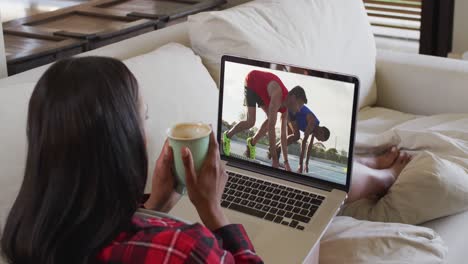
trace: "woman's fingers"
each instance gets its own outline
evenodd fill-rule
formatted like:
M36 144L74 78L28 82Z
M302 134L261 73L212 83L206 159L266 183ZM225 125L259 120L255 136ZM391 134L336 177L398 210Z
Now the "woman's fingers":
M196 181L196 176L193 159L190 150L186 147L185 146L182 150L182 157L185 170L187 187L188 186L192 186Z
M168 159L171 163L171 165L174 159L173 149L172 147L168 145Z
M223 168L222 172L223 171L221 175L222 175L223 189L224 191L224 188L228 180L228 176L229 177L224 167Z
M162 155L166 153L169 146L169 142L167 138L166 139L165 141L162 149L160 155Z
M210 135L209 150L209 154L212 155L216 155L216 154L219 150L219 146L213 131L212 131Z
M167 139L164 148L164 161L167 165L172 163L173 161L173 150L171 146L167 143ZM171 166L170 164L169 166Z

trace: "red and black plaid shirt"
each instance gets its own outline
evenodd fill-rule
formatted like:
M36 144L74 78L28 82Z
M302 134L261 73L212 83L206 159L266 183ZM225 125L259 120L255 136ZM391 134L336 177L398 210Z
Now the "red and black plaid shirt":
M254 248L245 231L241 225L229 225L212 232L200 224L195 224L191 225L172 219L161 217L148 217L137 212L132 219L134 230L121 233L112 243L104 248L97 256L99 262L108 263L131 263L135 264L164 263L257 263L263 263L260 257L256 255Z

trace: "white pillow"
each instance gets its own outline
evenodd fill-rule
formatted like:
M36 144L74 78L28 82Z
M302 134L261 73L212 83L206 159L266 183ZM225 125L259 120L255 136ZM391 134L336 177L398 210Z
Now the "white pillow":
M376 103L375 73L376 53L375 42L362 0L258 0L226 10L202 13L189 17L189 31L192 47L203 59L214 79L219 83L220 60L223 54L228 54L271 61L288 63L311 68L327 70L357 75L361 83L359 108Z
M413 264L444 263L447 256L448 251L447 247L438 234L431 229L409 225L392 223L382 223L363 221L358 220L348 217L336 217L321 240L320 247L320 264L326 264L345 263L349 264L368 263L386 263L391 264L409 263Z
M365 199L358 201L346 206L340 214L344 215L372 221L393 222L397 222L409 224L420 224L438 218L458 213L463 211L468 210L468 158L457 157L452 155L438 154L437 156L430 152L426 151L417 155L413 159L404 169L396 181L387 194L378 201Z
M20 84L3 85L0 88L0 122L1 126L0 137L0 230L4 224L9 211L16 197L22 182L25 163L27 146L26 129L27 115L29 99L36 83L18 83Z
M202 63L200 58L194 54L192 50L180 44L170 43L152 52L123 61L136 77L144 100L148 105L149 120L146 121L146 132L149 162L149 172L148 183L150 183L153 169L157 158L164 143L167 128L179 122L192 121L210 123L216 131L218 108L218 90L215 83ZM150 191L150 184L147 184L146 192Z

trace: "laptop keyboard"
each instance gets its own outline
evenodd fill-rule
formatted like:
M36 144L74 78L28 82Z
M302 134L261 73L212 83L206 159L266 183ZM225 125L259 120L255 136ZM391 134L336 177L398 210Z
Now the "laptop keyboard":
M293 228L300 230L304 230L305 224L309 223L312 217L321 204L325 197L285 186L269 182L230 172L228 172L229 177L222 197L221 206L233 210L260 218Z

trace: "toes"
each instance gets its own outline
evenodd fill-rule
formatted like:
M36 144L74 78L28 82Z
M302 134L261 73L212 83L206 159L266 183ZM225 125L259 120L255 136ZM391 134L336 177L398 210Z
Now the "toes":
M392 146L392 147L388 153L389 157L393 158L394 161L397 157L398 159L398 157L400 153L399 154L399 150L396 146Z
M400 149L399 148L395 146L394 149L395 147L395 152L398 156L400 153Z
M407 155L407 163L408 163L412 160L413 156L411 156L408 152Z
M406 154L405 152L401 152L399 155L398 159L397 161L401 164L403 164L405 162L406 158Z
M402 152L399 157L400 163L405 164L409 163L411 161L412 157L409 153L403 152Z

